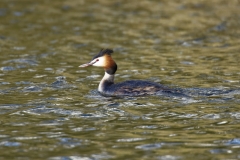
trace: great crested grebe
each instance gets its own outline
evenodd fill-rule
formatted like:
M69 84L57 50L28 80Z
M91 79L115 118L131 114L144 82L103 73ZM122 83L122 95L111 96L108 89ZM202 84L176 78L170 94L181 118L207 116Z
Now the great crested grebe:
M179 95L179 91L174 89L171 89L160 84L154 82L139 80L130 80L119 83L114 84L114 76L117 70L117 65L113 59L112 59L111 55L114 51L110 49L105 49L104 51L103 49L95 56L94 56L92 60L88 63L78 66L81 67L85 67L92 66L103 67L105 71L105 74L100 83L98 87L98 90L102 95L107 96L141 96L148 95L169 94L174 94L178 93Z

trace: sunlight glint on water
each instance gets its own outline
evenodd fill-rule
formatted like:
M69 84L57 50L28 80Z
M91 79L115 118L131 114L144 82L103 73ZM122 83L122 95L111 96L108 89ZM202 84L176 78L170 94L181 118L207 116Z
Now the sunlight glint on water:
M64 1L12 1L2 0L0 4L0 102L1 125L0 134L0 159L51 159L55 160L70 159L156 159L160 160L179 159L239 159L240 138L239 123L240 116L239 107L240 92L239 85L239 6L239 1L186 1L182 2L168 1L118 1L84 1L78 0ZM111 97L102 97L96 90L103 74L103 68L78 68L80 64L87 62L102 48L112 48L114 52L113 56L119 66L116 75L116 82L132 79L144 79L156 82L182 91L190 97L181 97L173 95L164 96L115 98Z

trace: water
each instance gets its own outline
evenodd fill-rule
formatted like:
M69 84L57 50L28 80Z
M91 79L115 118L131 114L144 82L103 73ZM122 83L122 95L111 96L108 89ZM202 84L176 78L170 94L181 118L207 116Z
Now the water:
M1 0L0 5L0 112L1 117L0 142L0 159L48 159L55 160L82 159L87 160L94 159L148 159L167 160L190 159L240 159L240 133L239 126L240 120L239 101L239 61L240 13L238 1L185 1L181 3L164 1L85 1L81 0L63 1L15 1ZM89 61L101 48L113 48L115 52L113 56L119 67L116 77L117 82L132 79L145 79L160 83L173 88L178 88L192 97L163 96L115 98L111 97L102 97L96 90L104 71L100 68L79 68L78 66Z

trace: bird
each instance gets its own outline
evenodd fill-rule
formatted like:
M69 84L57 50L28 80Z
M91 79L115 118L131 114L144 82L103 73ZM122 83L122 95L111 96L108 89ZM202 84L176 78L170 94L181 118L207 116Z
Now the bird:
M173 89L158 83L150 81L142 80L128 80L123 82L115 83L114 82L115 74L118 68L116 63L113 59L112 56L113 50L111 49L101 49L99 53L94 56L90 62L81 65L78 67L86 67L90 66L101 67L105 70L105 74L104 75L98 86L98 92L104 96L120 97L127 96L132 96L130 97L138 96L159 95L175 95L179 95L183 94L177 89Z

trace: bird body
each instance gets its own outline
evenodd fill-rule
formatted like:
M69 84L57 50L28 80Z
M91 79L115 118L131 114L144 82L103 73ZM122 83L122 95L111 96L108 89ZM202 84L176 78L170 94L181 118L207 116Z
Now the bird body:
M107 96L137 96L154 95L166 93L174 93L179 91L172 89L157 83L149 81L139 80L130 80L114 84L114 77L117 70L117 66L116 62L112 59L111 54L114 52L110 49L104 49L106 50L102 50L95 56L93 58L90 62L79 66L80 67L86 67L90 66L103 67L105 71L105 75L104 76L100 82L98 88L98 90L102 95Z

